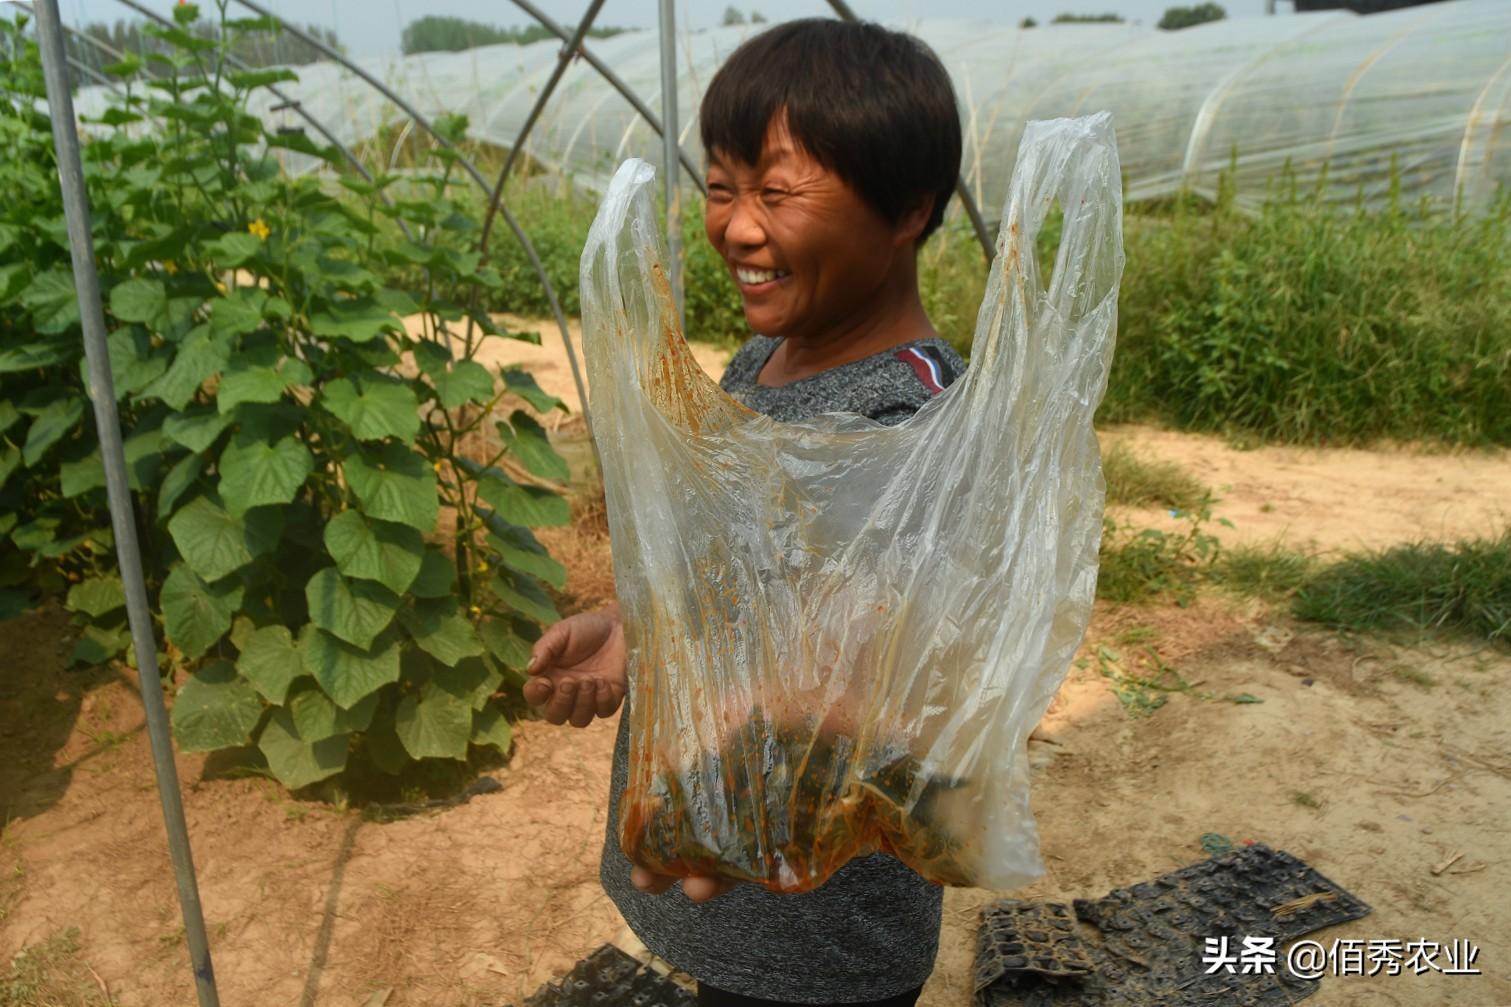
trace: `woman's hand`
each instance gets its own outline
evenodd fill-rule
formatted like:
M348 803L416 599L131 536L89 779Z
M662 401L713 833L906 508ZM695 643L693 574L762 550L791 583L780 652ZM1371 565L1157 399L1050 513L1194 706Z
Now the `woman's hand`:
M625 639L617 605L572 616L551 626L534 645L526 671L531 676L522 689L526 702L540 709L545 720L553 724L569 723L575 727L586 727L596 717L610 718L619 709L627 690Z
M697 903L710 901L735 887L740 882L715 876L691 876L682 879L684 895L691 901ZM673 876L658 874L638 865L631 868L631 881L638 890L648 894L662 894L679 879Z

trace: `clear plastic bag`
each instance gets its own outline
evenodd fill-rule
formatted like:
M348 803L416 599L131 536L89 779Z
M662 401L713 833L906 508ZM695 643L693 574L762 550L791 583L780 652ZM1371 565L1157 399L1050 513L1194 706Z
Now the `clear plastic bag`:
M581 299L593 423L604 474L617 586L630 653L630 765L617 828L629 859L666 874L720 874L787 892L814 889L852 857L885 849L937 883L1013 888L1042 874L1025 764L1026 736L1044 712L1085 632L1094 593L1104 494L1092 417L1106 384L1122 264L1120 173L1109 115L1084 118L1031 123L1020 149L967 373L905 423L886 428L860 416L833 414L790 425L755 414L728 396L700 370L685 345L668 285L649 165L628 160L615 175L582 253ZM1062 236L1047 284L1035 241L1056 202L1063 213Z

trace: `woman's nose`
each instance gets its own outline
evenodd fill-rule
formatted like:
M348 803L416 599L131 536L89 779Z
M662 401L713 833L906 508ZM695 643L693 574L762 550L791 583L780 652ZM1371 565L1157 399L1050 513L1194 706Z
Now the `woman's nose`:
M756 215L751 209L749 199L736 198L730 207L730 214L725 230L725 239L728 244L749 248L758 247L765 243L765 232Z

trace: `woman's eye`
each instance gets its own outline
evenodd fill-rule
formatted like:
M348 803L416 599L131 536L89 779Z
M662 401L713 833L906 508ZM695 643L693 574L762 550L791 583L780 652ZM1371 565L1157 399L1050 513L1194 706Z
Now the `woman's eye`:
M788 194L787 190L777 187L768 186L762 188L762 196L766 199L779 199L784 197Z

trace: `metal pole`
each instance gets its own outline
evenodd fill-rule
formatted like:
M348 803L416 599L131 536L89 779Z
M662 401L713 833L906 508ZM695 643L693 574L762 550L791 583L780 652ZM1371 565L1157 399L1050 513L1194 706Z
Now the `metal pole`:
M593 0L579 25L559 54L558 61L547 83L541 90L525 121L518 132L499 174L484 218L479 242L480 250L486 253L493 221L510 171L518 158L526 139L564 75L566 69L606 0Z
M647 124L659 137L664 135L660 120L628 85L593 53L585 43L577 48L581 57L624 97ZM565 42L571 34L528 0L511 0L521 9L534 18L540 24ZM702 175L685 152L679 147L679 159L688 176L701 193L706 196L706 184Z
M91 79L113 91L120 91L118 84L107 76L97 71L83 62L72 57L66 57L67 64Z
M68 233L75 285L81 318L91 394L105 475L118 563L124 589L158 787L200 1007L218 1007L219 1002L182 805L156 655L156 642L148 603L125 464L89 222L90 218L72 101L65 70L62 25L56 0L36 0L34 7Z
M663 179L671 287L680 322L684 321L681 249L681 209L677 167L679 154L678 135L676 50L674 0L659 0L659 21L663 132Z
M985 222L979 210L963 175L957 178L956 191L966 212L989 266L995 254L995 248ZM860 20L845 0L828 0L831 7L841 19L854 22Z

